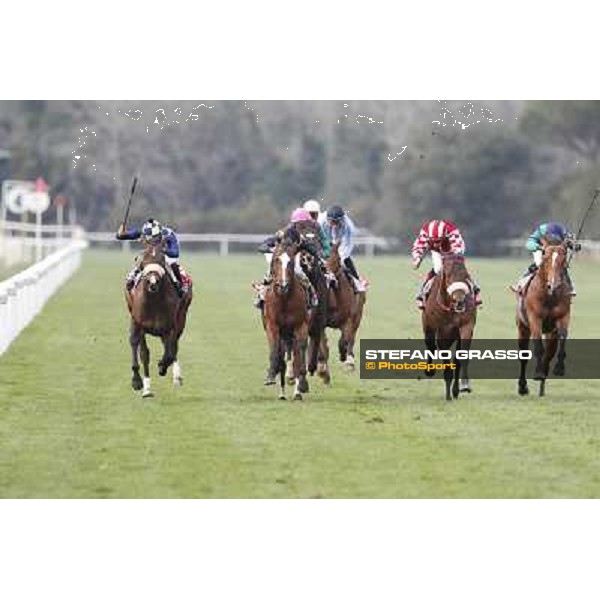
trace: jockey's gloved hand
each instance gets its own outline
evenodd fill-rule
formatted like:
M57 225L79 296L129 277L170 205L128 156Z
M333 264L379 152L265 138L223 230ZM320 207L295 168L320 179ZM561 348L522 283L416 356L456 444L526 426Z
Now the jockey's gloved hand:
M578 252L582 249L582 247L581 243L574 240L570 243L570 246L569 246L573 251Z
M417 259L413 260L413 269L418 269L421 263L421 259Z

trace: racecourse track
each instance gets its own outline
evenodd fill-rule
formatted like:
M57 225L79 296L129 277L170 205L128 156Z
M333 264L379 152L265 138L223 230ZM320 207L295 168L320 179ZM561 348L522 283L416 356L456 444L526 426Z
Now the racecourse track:
M221 497L600 497L600 395L598 381L549 380L546 398L517 396L516 381L474 381L474 392L451 403L443 401L443 381L361 381L357 373L348 374L333 359L332 386L328 389L313 377L305 402L276 401L275 389L262 386L267 360L267 347L258 312L252 306L251 280L261 278L265 264L260 254L223 257L205 254L183 255L183 263L194 276L195 296L179 354L185 386L173 389L170 379L156 377L159 343L151 341L154 399L144 400L130 388L130 355L127 337L128 320L122 290L123 278L133 259L128 253L89 251L76 275L58 292L0 360L0 496L5 497ZM372 283L359 337L420 337L419 314L412 301L418 279L405 258L358 258L358 265ZM481 283L485 305L478 318L476 337L515 337L514 297L506 288L523 269L524 260L469 260L469 268ZM572 271L579 291L573 307L571 337L600 337L598 263L576 260Z

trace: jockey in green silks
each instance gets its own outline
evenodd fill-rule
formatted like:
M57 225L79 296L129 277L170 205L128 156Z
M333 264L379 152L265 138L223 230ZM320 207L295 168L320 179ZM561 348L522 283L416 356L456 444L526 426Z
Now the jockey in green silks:
M527 240L526 245L527 250L532 253L533 261L515 285L510 287L517 293L522 293L542 263L543 254L545 246L564 244L570 249L575 252L581 250L581 244L576 241L574 236L563 224L556 222L544 222L539 225L530 235ZM572 296L576 296L576 289L567 270L566 277Z

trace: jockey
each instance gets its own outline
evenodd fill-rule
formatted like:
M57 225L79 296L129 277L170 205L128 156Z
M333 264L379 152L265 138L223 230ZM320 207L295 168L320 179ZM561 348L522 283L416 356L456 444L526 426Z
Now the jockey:
M539 225L531 234L528 238L526 244L527 250L532 253L533 261L519 280L516 285L510 287L514 291L520 293L526 288L527 284L541 265L545 245L557 245L565 243L567 247L576 252L581 250L581 244L576 241L574 236L563 224L556 222L547 222ZM575 287L567 269L566 276L571 292L571 296L576 296L576 292Z
M165 255L167 271L179 296L182 297L187 290L187 283L184 283L181 270L178 261L180 251L179 242L173 229L162 225L155 218L150 218L143 225L141 229L136 227L126 230L124 224L121 225L116 235L116 239L121 240L129 240L133 241L141 239L147 244L152 245L157 245L164 241L165 243ZM126 281L126 286L129 291L132 289L141 270L136 260L136 265L128 275Z
M326 213L322 213L319 217L319 221L330 243L339 243L338 250L342 264L346 267L346 272L351 275L351 280L357 293L366 291L366 282L359 275L355 265L351 256L354 245L353 239L355 232L355 226L350 218L341 207L336 205L328 209Z
M299 248L306 251L316 259L322 260L322 250L315 244L307 240L301 239L300 226L303 222L313 222L310 214L303 208L296 208L292 213L289 224L283 229L278 231L275 235L268 238L259 246L259 252L263 253L269 266L269 272L263 281L261 285L256 284L254 289L257 289L258 295L253 304L258 308L262 309L264 305L264 297L265 287L271 283L270 272L270 267L273 256L273 252L278 243L285 237L290 237L299 240ZM318 306L318 297L309 279L300 264L300 254L298 253L295 258L294 271L309 292L311 306Z
M443 264L442 259L443 254L464 255L466 247L462 236L456 225L450 221L438 220L432 220L423 225L413 245L412 250L413 268L418 269L427 251L431 252L433 267L428 273L416 297L418 309L424 309L424 298L432 282L434 275L440 272ZM476 305L482 304L479 285L472 281Z
M321 214L320 203L312 198L304 203L303 208L309 213L311 218L318 226L318 235L323 253L323 258L328 259L331 253L331 247L329 239L325 232L323 227L319 220Z

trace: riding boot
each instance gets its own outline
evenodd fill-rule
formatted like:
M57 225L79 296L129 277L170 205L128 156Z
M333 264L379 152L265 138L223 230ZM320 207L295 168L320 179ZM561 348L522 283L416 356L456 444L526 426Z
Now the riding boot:
M475 303L475 306L479 306L482 305L482 300L480 295L481 291L481 289L476 281L473 280L471 281L472 285Z
M347 257L344 261L344 264L347 269L354 279L359 280L360 280L360 277L355 266L353 261L351 257Z
M517 293L522 293L533 274L537 271L538 267L533 263L531 263L515 284L511 285L511 290Z
M422 282L420 288L416 297L417 303L417 308L424 311L425 305L424 305L426 289L430 280L435 276L435 272L432 268L427 274L426 278Z
M570 271L566 270L565 275L570 291L571 296L574 297L577 295L576 289L569 272Z
M139 272L140 274L140 268L136 267L130 271L126 278L126 287L127 291L131 291L133 288L136 282Z
M172 263L171 266L176 279L175 286L177 292L180 298L188 291L184 287L183 280L179 264L177 263Z

